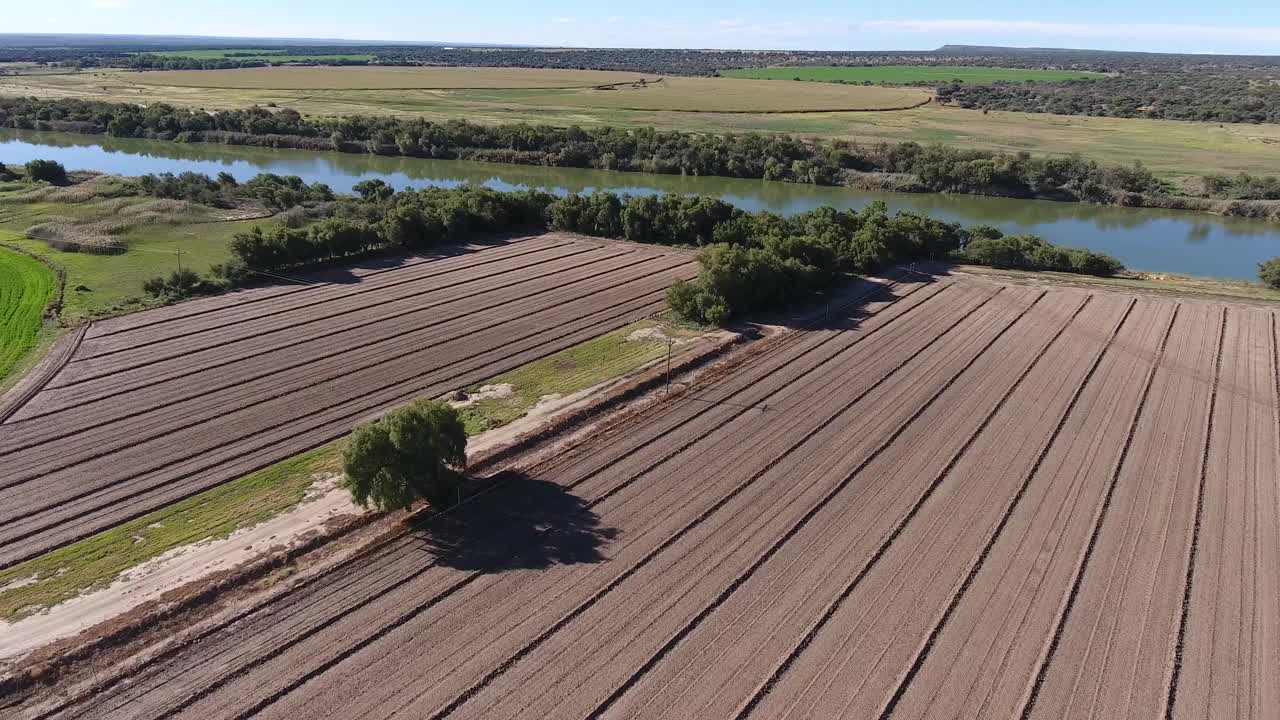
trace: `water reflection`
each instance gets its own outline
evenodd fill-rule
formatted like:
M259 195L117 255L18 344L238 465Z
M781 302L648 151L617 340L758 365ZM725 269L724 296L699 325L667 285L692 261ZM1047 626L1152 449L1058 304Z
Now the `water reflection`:
M537 188L561 194L607 190L629 194L673 193L714 195L747 209L793 214L824 205L857 209L875 201L885 201L892 210L908 210L967 224L991 224L1011 233L1036 233L1055 243L1086 247L1118 256L1129 267L1229 278L1254 278L1258 262L1280 254L1280 225L1241 218L1224 218L1191 212L940 194L880 193L774 182L713 177L672 176L533 166L522 166L218 145L190 144L0 129L0 162L21 163L36 158L56 159L71 169L89 169L128 175L191 170L211 174L225 171L242 180L261 172L299 175L309 182L323 182L344 193L360 180L377 177L396 187L457 186L470 182L502 190Z

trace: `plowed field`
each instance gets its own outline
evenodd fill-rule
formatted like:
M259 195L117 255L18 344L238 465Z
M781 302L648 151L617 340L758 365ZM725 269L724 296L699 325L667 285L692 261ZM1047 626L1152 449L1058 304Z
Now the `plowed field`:
M358 558L199 630L198 635L117 672L96 691L14 710L26 718L1074 718L1274 718L1280 695L1280 595L1277 483L1280 436L1277 313L1270 309L942 279L899 282L817 329L798 330L764 342L736 364L523 472L446 518L372 547Z
M492 245L463 248L449 256L417 258L386 268L342 274L309 286L276 287L191 302L92 324L66 365L32 399L0 426L0 568L47 551L338 437L364 418L414 397L436 395L503 372L663 309L666 286L697 273L696 261L686 252L547 235Z

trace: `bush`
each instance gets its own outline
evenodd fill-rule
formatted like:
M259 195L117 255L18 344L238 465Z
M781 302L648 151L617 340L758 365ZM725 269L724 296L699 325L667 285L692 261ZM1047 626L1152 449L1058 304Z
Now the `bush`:
M174 270L168 278L156 277L143 282L143 290L150 295L170 299L180 299L209 291L210 287L199 274L189 269Z
M1005 236L996 229L984 227L971 229L968 234L969 239L959 257L962 261L999 268L1065 272L1103 276L1112 276L1126 269L1120 261L1110 256L1083 249L1058 246L1032 235Z
M1280 257L1276 257L1259 264L1259 278L1264 285L1270 288L1280 290Z
M440 401L420 400L392 411L383 418L357 427L351 436L343 454L344 484L351 492L354 500L364 508L372 506L381 511L406 509L419 499L427 499L433 506L448 507L455 500L460 481L458 471L466 467L466 436L463 424L454 408Z
M65 167L61 163L50 160L36 159L26 164L26 171L28 178L34 181L41 181L56 185L65 185L68 181Z

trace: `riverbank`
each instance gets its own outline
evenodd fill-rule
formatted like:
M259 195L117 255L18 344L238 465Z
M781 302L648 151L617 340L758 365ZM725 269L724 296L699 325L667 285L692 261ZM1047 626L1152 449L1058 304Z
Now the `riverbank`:
M563 168L220 145L193 144L31 131L0 130L0 159L15 164L38 158L54 159L67 166L123 175L192 171L216 176L223 171L243 182L263 172L300 176L306 183L323 182L338 192L350 192L354 183L377 178L396 188L455 187L471 182L497 190L540 189L559 195L603 190L626 195L661 194L710 195L750 211L764 210L787 216L824 206L840 209L860 209L874 202L884 202L892 212L907 211L965 225L991 224L1007 234L1033 234L1059 245L1087 248L1118 257L1127 267L1159 272L1248 280L1256 278L1257 264L1280 254L1280 225L1252 219L1221 217L1204 213L966 195L881 192L770 181Z

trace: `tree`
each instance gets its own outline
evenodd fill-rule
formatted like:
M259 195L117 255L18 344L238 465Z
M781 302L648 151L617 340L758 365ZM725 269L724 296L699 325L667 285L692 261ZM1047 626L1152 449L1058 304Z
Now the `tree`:
M458 472L466 467L466 435L462 421L453 407L438 401L420 400L390 412L381 419L356 427L343 454L344 484L351 492L354 500L363 507L372 506L381 511L406 509L421 497L435 506L446 507L453 502L460 480Z
M56 185L62 185L67 183L67 176L65 168L61 163L50 160L37 159L29 162L26 167L28 176L31 180L47 182Z
M1270 288L1280 290L1280 257L1276 257L1259 264L1259 277L1263 284Z
M383 181L375 178L361 181L352 185L352 190L359 194L365 201L384 200L389 198L396 192L393 188Z

